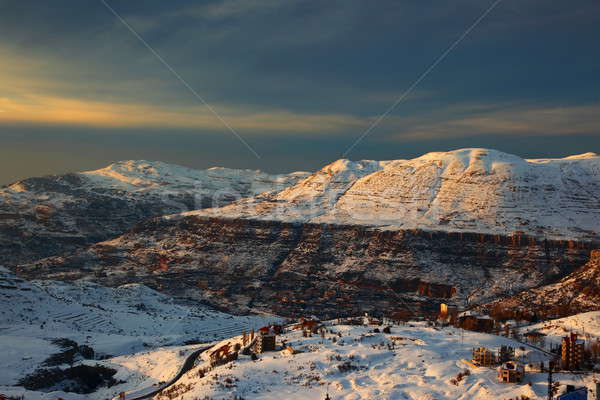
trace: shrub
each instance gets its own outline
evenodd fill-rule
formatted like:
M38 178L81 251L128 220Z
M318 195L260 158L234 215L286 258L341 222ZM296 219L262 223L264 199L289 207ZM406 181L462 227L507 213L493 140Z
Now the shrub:
M77 342L67 338L57 338L50 341L57 346L63 349L75 348L78 346Z
M60 347L64 351L52 355L45 360L42 365L51 367L58 366L65 364L73 364L77 359L77 355L84 359L94 359L95 355L95 352L92 347L85 345L80 346L73 340L65 338L52 339L52 343Z
M81 365L63 370L59 368L39 369L21 379L18 384L29 390L36 390L52 388L55 386L68 383L63 390L67 392L84 393L82 394L91 393L101 386L111 387L118 383L113 377L117 371L107 367L99 365L92 366L86 365Z
M47 366L57 366L65 364L71 364L75 361L75 357L78 353L77 348L72 348L62 352L54 354L50 356L44 361L42 365Z
M358 370L358 367L354 365L349 361L347 361L345 362L337 365L338 370L343 373L349 372L353 371Z
M24 387L29 390L38 390L51 387L61 381L65 379L65 374L61 369L57 368L53 368L49 369L38 369L32 373L19 380L18 385Z
M95 353L92 347L86 345L82 345L78 347L78 351L81 356L85 359L93 359L95 355Z

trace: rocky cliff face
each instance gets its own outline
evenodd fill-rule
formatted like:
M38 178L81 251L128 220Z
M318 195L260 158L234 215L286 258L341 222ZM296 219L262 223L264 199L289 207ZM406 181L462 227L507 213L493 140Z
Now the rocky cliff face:
M8 266L70 251L122 234L138 222L151 217L208 207L222 206L240 198L254 195L270 190L281 190L307 176L307 172L284 175L271 175L256 171L215 168L207 170L196 170L158 162L136 161L123 161L99 170L27 179L0 189L0 263Z
M500 299L484 306L488 311L498 306L508 309L529 311L540 316L552 317L573 315L577 313L600 310L600 251L593 250L588 262L572 273L554 283L526 290L511 297Z
M359 226L208 218L189 216L185 217L146 221L119 238L95 245L73 256L50 258L18 269L23 276L43 276L56 279L91 278L103 284L116 285L131 282L138 282L168 293L203 300L234 312L263 309L287 316L314 314L325 317L370 312L391 312L402 309L415 312L432 309L450 296L454 301L479 302L555 280L583 264L589 255L589 243L539 240L518 234L513 236L415 231L385 231Z

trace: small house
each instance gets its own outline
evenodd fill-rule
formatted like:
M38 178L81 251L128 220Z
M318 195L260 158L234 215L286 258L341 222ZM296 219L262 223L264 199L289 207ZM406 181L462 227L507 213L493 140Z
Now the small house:
M489 316L485 315L481 315L471 311L467 311L462 313L458 315L458 326L463 329L480 332L492 332L494 326L494 322Z
M299 351L298 351L291 346L287 345L281 352L287 355L294 355L299 353Z
M299 330L307 330L313 333L316 333L320 324L321 323L317 320L313 319L300 318L299 323L293 327L294 330L298 329Z
M231 361L237 360L238 356L238 352L232 352L232 346L228 343L213 351L209 354L211 367L212 366L222 365Z
M259 329L260 333L265 334L272 332L278 335L282 334L284 330L282 325L272 324L274 325L269 325L261 328Z

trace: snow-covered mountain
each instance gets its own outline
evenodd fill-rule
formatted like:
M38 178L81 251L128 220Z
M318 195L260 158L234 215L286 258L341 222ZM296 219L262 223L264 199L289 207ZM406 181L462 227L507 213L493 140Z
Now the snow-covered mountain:
M525 159L490 149L462 149L448 152L429 153L415 159L380 162L339 160L283 191L243 200L221 208L202 210L185 214L295 222L368 225L390 230L417 229L435 231L479 233L509 235L520 232L526 235L543 239L597 240L600 233L600 157L593 152L559 159Z
M235 219L345 225L359 225L394 231L411 229L508 235L521 234L542 239L597 241L600 227L600 157L592 153L558 159L528 160L493 150L479 149L464 149L443 153L430 153L412 160L378 161L357 161L339 160L312 174L302 172L280 175L270 175L258 171L217 168L198 170L157 162L125 161L94 171L27 179L0 189L0 263L14 265L68 252L121 234L147 218L172 214L171 219L192 215Z
M301 172L279 175L266 174L260 171L213 168L205 170L197 170L161 162L139 161L122 161L98 170L26 179L0 189L0 263L7 265L34 260L38 258L62 253L121 234L146 218L208 207L216 207L244 197L253 196L266 191L281 190L305 177L309 174Z
M600 157L590 154L553 160L526 160L493 150L467 149L444 153L432 153L410 161L338 161L282 190L269 192L222 207L181 213L144 221L125 234L73 254L43 259L19 267L26 277L44 276L54 279L90 278L109 286L140 282L173 295L203 299L233 312L257 308L288 316L302 315L307 312L324 317L378 310L412 307L432 312L438 303L450 297L457 302L482 304L497 298L556 281L587 262L591 250L597 246L596 232L600 227Z
M83 172L79 174L87 177L92 187L113 190L116 194L127 193L153 193L159 195L171 191L178 192L178 191L194 189L203 195L221 192L222 196L236 197L240 195L246 196L273 190L280 190L307 176L309 172L298 172L275 175L265 173L259 170L249 170L215 167L204 170L197 170L181 166L156 161L130 160L115 163L98 170Z

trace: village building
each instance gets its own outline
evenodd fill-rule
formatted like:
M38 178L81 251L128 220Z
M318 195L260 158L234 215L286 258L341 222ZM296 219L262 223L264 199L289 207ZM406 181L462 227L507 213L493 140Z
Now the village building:
M514 348L510 346L504 345L502 345L498 350L498 363L505 363L514 360L515 352Z
M275 351L276 347L276 338L277 334L282 332L283 328L279 325L271 325L260 329L255 342L254 347L254 351L257 353L262 353L268 351Z
M521 383L523 379L524 375L524 370L523 366L513 361L508 361L501 365L498 369L498 381L505 383Z
M456 305L452 304L441 303L440 306L440 310L438 318L443 321L450 322L451 322L455 321L458 314L458 308Z
M496 358L493 352L484 347L480 347L472 349L472 359L473 363L479 366L490 367L496 365Z
M485 315L481 315L471 311L467 311L458 315L458 319L457 324L460 328L468 330L480 332L484 332L488 333L493 331L494 325L494 321L489 316Z
M264 334L273 333L277 335L279 335L283 334L284 330L283 326L274 324L273 325L269 325L261 328L259 329L259 333Z
M275 351L276 347L276 335L272 333L267 334L262 334L257 336L256 344L254 348L256 353L262 353L268 351Z
M585 342L577 338L577 334L571 332L570 335L563 337L561 345L561 365L563 369L571 370L575 370L580 369L583 361L584 354L584 350Z
M232 346L228 343L213 351L209 354L211 367L222 365L231 361L237 360L238 356L238 352L232 352Z
M300 318L299 322L298 324L293 326L294 330L298 329L306 330L312 333L317 333L320 323L318 320L312 319Z

